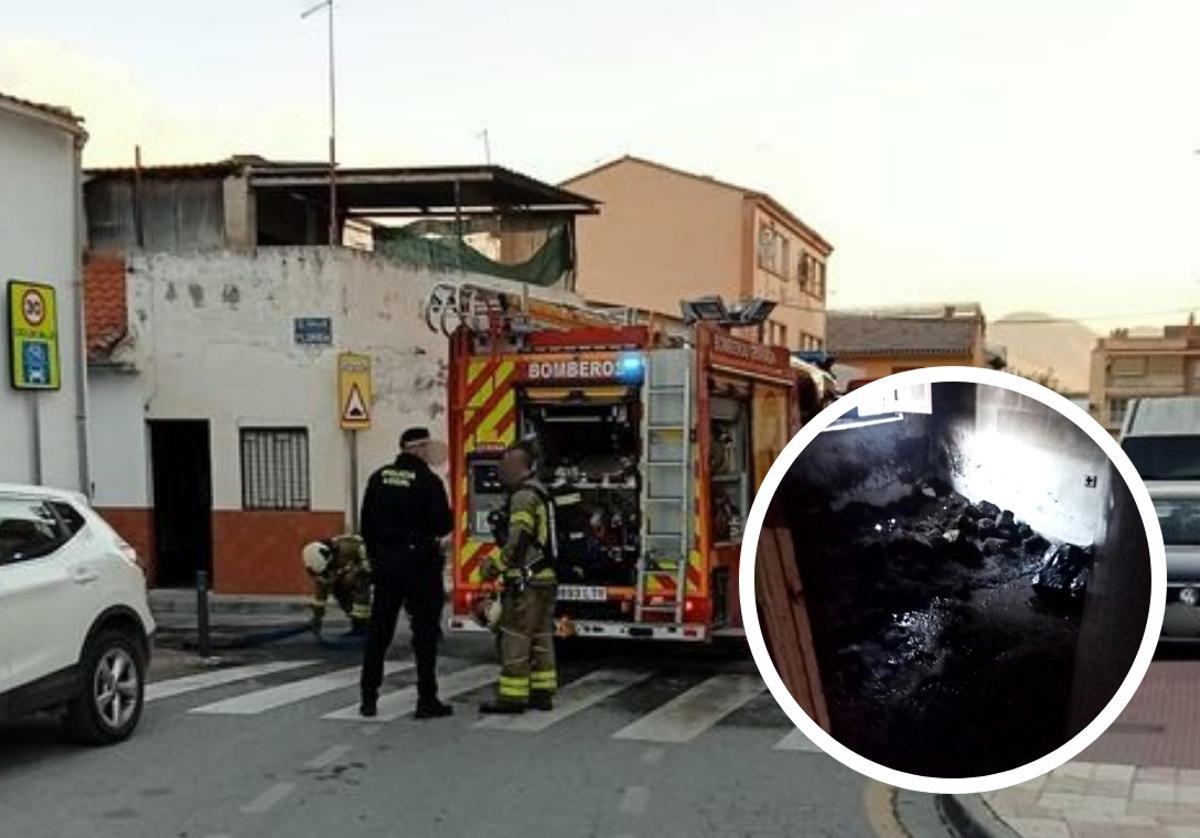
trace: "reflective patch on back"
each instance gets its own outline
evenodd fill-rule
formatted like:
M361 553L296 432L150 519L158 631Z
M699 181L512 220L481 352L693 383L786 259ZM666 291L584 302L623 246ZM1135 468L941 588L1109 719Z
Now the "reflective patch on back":
M416 473L410 470L394 469L388 469L382 470L381 477L382 483L387 486L396 487L409 488L416 479Z

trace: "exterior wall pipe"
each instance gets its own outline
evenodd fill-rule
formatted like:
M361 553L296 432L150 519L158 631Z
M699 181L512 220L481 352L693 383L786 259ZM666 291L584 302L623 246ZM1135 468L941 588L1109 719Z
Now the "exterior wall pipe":
M82 184L82 149L87 139L87 133L81 132L75 135L73 146L73 179L74 204L72 240L73 244L73 277L76 349L76 426L80 490L90 499L93 495L88 439L87 348L83 259L85 244L84 210Z

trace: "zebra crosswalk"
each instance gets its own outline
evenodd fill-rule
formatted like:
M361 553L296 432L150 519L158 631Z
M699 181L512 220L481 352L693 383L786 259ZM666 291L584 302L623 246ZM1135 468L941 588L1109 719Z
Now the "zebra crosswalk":
M406 686L398 691L381 693L378 702L378 715L372 719L364 719L359 715L357 702L328 714L323 718L348 721L378 723L393 721L411 712L417 697L416 686ZM439 675L439 697L446 699L480 688L494 681L496 674L496 665L479 665Z
M695 740L767 694L765 686L756 674L716 673L688 685L678 694L662 700L663 683L650 668L601 667L566 680L557 694L553 710L467 720L470 729L535 735L568 723L611 699L629 694L634 706L646 707L639 690L653 688L656 705L609 734L612 740L681 745ZM357 698L359 667L325 668L318 660L293 660L236 666L159 681L146 686L145 700L157 706L172 702L199 702L183 711L196 715L251 717L300 706L307 701L350 694ZM377 717L368 720L359 716L357 700L329 711L328 701L315 715L324 721L375 725L395 722L413 712L416 698L415 684L385 686L379 700ZM486 689L497 678L497 665L442 659L445 670L439 673L439 693L444 700ZM815 745L783 719L779 738L770 747L779 752L819 752ZM385 676L408 676L414 668L412 660L386 662ZM608 711L618 711L625 703L608 703Z
M359 683L360 667L354 666L326 673L305 679L255 691L192 709L191 713L237 715L255 715L309 698L355 686ZM384 677L414 668L414 663L387 661L384 668Z

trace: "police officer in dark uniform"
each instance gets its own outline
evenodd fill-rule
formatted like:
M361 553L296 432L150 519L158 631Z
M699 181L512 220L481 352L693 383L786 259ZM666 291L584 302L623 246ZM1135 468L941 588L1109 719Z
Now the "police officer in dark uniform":
M421 719L451 715L452 708L438 700L435 669L437 645L440 637L440 618L444 600L443 559L438 540L452 532L453 520L444 484L428 465L434 449L428 429L419 427L406 430L400 440L401 451L395 462L373 473L364 493L361 518L361 533L371 560L374 594L368 638L365 645L361 682L361 716L375 717L386 651L391 643L401 607L407 608L412 634L412 646L416 660L418 697L415 717Z

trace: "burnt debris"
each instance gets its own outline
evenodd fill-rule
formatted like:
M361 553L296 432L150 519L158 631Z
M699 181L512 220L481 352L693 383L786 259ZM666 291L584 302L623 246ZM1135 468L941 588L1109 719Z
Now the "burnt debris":
M1090 577L1093 557L1092 547L1083 548L1070 544L1059 544L1049 551L1041 568L1034 577L1032 584L1036 592L1051 601L1064 601L1075 604L1081 603Z
M811 495L797 509L794 530L802 572L805 576L815 641L834 735L855 751L890 767L926 775L965 776L1008 770L1062 745L1079 623L1078 603L1086 589L1092 551L1075 545L1053 543L1009 511L985 500L973 503L938 480L919 481L908 495L884 507L856 502L831 510L826 499Z

